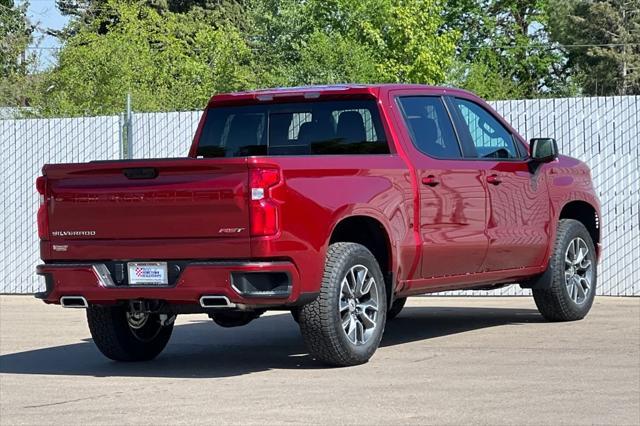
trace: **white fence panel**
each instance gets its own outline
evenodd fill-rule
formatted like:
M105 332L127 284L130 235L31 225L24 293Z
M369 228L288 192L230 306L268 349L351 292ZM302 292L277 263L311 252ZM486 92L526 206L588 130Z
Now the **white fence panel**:
M575 157L585 162L590 166L602 209L602 231L604 251L600 267L597 293L601 295L640 295L640 285L633 272L640 268L640 216L638 212L640 205L640 126L638 116L640 96L579 98L492 102L493 106L527 139L535 137L553 137L557 139L561 153ZM528 291L512 287L481 293L488 295L528 294ZM476 294L479 292L449 292L454 295Z
M640 295L640 283L632 272L640 270L640 162L640 127L638 116L640 96L522 100L492 102L493 106L527 139L534 137L556 137L562 153L579 158L590 165L602 207L604 255L600 268L598 294L615 295ZM38 290L33 271L38 261L38 245L35 220L37 205L34 183L43 163L78 162L101 159L117 159L120 154L120 118L106 117L50 119L0 120L0 141L2 148L2 226L4 237L0 259L0 293L29 293ZM168 113L134 113L131 125L133 139L132 158L161 158L186 156L202 112L172 112ZM492 291L474 292L451 292L447 294L491 294L510 295L529 294L515 286Z
M35 181L45 163L81 162L102 159L119 159L119 128L118 117L93 117L87 118L35 119L0 120L0 145L2 149L2 224L3 237L0 272L0 293L31 293L39 290L34 268L39 262L39 245L36 218L39 200L35 188Z
M168 158L183 157L187 155L202 112L170 112L168 113L146 113L134 114L133 119L133 158Z

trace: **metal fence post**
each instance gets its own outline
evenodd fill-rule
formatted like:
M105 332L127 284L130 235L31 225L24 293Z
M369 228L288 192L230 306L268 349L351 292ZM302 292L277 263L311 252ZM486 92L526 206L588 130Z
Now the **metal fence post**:
M127 94L126 111L126 123L127 157L125 158L129 159L133 158L133 130L131 102L131 97L130 93Z
M125 114L121 112L118 116L118 131L119 153L119 159L126 159L126 152L125 129Z

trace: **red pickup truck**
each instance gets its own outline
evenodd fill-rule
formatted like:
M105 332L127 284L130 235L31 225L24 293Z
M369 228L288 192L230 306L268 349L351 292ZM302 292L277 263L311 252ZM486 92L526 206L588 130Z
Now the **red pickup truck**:
M36 268L47 289L36 296L47 303L86 308L92 338L104 356L121 361L149 360L158 355L168 343L177 314L206 313L221 327L245 325L267 310L291 310L312 356L325 363L342 366L364 363L373 355L381 340L386 321L399 314L408 296L460 289L492 289L515 283L531 289L541 315L554 322L584 318L594 299L601 237L599 205L586 164L558 153L554 139L533 139L529 144L485 102L463 90L415 85L341 85L265 90L216 95L207 104L187 158L134 160L46 165L36 183L41 199L38 220L42 264Z

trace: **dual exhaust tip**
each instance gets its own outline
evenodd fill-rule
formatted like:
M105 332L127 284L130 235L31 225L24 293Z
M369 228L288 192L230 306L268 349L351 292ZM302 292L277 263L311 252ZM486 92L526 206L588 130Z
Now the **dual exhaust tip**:
M232 303L226 296L216 295L204 295L199 300L200 306L204 308L235 308L236 304Z
M234 308L237 306L229 300L226 296L214 295L204 295L199 300L200 306L204 308ZM60 298L60 305L65 308L88 308L88 301L82 296L64 296Z
M87 300L81 296L64 296L60 298L60 303L62 307L67 308L87 308L88 304Z

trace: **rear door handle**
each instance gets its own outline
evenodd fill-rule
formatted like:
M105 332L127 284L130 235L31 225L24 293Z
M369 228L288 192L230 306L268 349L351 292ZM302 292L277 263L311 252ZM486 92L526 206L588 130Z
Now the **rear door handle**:
M498 185L502 182L501 178L498 175L494 174L487 177L487 182L494 185Z
M433 187L438 185L440 182L438 178L436 176L432 175L428 175L428 176L422 178L422 184Z

